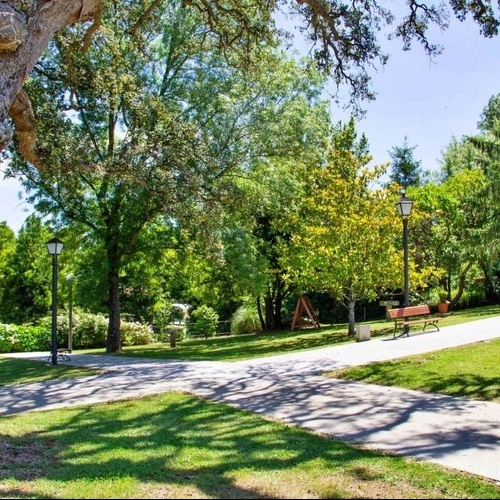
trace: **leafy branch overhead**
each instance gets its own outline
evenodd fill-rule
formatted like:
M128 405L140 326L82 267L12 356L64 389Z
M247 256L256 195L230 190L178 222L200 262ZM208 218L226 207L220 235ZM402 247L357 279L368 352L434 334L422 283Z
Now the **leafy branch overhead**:
M216 43L219 49L226 53L228 62L235 63L232 54L239 52L238 62L250 66L258 61L259 48L277 43L278 38L286 39L286 34L276 26L275 17L281 14L297 19L297 28L302 31L310 42L316 65L333 79L337 86L347 85L350 91L350 103L355 111L362 112L361 102L375 98L369 74L370 68L386 64L387 58L380 45L383 29L396 24L390 36L399 37L403 42L403 50L409 50L414 40L419 41L430 56L438 54L441 48L428 39L428 31L433 25L446 30L451 14L462 20L469 16L477 23L481 34L486 37L497 36L500 22L498 10L487 0L453 0L435 5L408 0L403 17L395 22L393 10L383 7L375 0L354 0L350 2L334 0L185 0L177 4L198 13L206 27L206 43ZM163 11L173 6L176 2L161 0L134 0L130 2L106 2L102 0L70 0L63 2L39 0L10 0L0 2L0 151L9 145L15 131L24 135L26 159L31 158L35 128L31 106L23 99L13 105L25 82L55 34L68 26L83 23L86 27L79 44L74 47L75 52L89 47L90 39L100 29L106 29L102 16L103 6L112 5L128 9L135 19L131 34L140 38L141 28L151 20L159 20Z

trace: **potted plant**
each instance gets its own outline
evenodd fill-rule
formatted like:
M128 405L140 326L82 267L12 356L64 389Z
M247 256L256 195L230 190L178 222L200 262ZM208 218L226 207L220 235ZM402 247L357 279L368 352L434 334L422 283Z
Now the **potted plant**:
M448 294L446 290L443 289L438 291L439 301L437 305L438 312L441 313L447 313L449 309L450 302L447 300Z

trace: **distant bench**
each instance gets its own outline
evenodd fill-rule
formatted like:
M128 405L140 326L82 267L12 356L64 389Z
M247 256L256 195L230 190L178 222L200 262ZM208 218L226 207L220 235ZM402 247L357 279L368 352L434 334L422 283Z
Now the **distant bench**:
M420 305L416 306L412 306L396 308L387 310L388 319L393 320L395 327L393 337L396 337L396 333L402 328L402 332L397 336L405 335L409 336L409 329L411 325L419 324L423 324L423 331L429 325L434 326L438 332L439 330L437 323L443 318L439 317L428 317L431 313L428 305ZM411 319L413 318L420 318L418 319Z
M71 358L67 355L72 352L67 348L65 347L58 347L56 353L56 362L57 360L64 361L71 361ZM52 342L51 338L48 342L48 343L50 350L50 354L48 355L47 362L51 362L52 360Z

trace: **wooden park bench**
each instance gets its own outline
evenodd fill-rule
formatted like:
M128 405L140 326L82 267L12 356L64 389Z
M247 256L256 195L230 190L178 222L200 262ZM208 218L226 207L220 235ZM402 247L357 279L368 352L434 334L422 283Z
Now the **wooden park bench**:
M428 325L434 326L438 332L439 330L437 323L443 318L439 317L430 317L431 312L428 305L419 305L417 306L410 306L391 309L387 309L387 319L394 321L395 328L393 337L396 337L396 334L402 327L403 331L398 336L404 335L409 336L410 326L417 324L423 324L423 332Z

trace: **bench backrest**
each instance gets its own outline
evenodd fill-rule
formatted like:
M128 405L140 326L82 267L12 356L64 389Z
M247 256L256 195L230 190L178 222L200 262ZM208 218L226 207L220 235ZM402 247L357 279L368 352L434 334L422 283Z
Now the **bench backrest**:
M419 305L417 306L412 306L390 309L387 310L388 319L405 318L415 316L426 315L430 314L430 309L428 305Z

